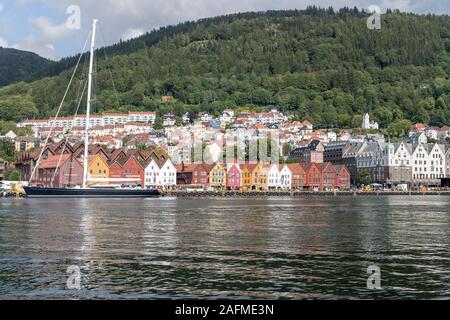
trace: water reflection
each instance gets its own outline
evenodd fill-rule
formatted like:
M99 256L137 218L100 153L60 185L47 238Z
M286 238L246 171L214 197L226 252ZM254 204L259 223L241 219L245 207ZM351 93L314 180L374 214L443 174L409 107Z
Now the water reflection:
M319 198L305 198L201 199L96 200L92 199L50 200L15 199L0 201L0 298L190 298L194 297L311 298L397 298L401 297L432 298L450 297L450 257L448 197L377 197ZM366 289L367 267L374 263L382 268L382 290L374 292ZM83 290L71 291L66 289L67 269L71 265L81 266Z

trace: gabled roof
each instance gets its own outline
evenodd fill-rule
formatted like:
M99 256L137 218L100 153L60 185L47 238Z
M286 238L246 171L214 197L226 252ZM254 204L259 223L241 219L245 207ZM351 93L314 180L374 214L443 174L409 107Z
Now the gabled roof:
M244 164L242 167L242 169L247 168L249 172L253 172L258 165L259 164Z
M293 173L297 171L301 171L304 172L305 170L303 166L301 164L297 163L292 163L294 164L287 164L288 167Z
M39 168L42 169L54 169L58 167L62 167L68 160L72 158L72 155L68 154L63 154L65 155L53 155L49 157L45 160L40 163Z
M332 164L328 162L329 163L317 163L316 165L321 172L323 172L328 169L331 168L334 170L333 166Z
M183 165L181 164L176 166L177 172L178 173L190 173L196 170L197 166L196 164Z
M347 171L348 174L348 170L346 166L342 165L333 165L334 168L337 174L339 174L343 170Z

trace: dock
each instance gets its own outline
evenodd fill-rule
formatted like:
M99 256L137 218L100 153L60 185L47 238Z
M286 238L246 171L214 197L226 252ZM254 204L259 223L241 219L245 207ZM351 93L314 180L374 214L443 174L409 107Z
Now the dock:
M406 191L408 192L400 191L323 191L319 192L305 191L251 191L247 192L239 191L195 191L173 190L168 191L162 191L162 195L165 197L196 198L221 197L223 198L256 197L310 197L314 196L331 197L371 196L450 196L450 190L440 191L428 191L424 192L416 191Z

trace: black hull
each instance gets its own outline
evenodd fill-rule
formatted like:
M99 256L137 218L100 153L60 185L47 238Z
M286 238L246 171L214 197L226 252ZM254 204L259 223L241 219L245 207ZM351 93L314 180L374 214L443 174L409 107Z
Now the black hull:
M160 196L160 192L154 189L146 190L118 189L109 189L107 188L103 189L99 188L85 189L53 188L47 188L25 187L24 190L28 198L141 198L156 197Z

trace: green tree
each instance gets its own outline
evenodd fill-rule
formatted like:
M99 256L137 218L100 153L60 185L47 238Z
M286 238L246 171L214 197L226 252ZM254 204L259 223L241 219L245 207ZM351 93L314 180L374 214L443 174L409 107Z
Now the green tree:
M370 172L364 171L362 173L361 171L359 175L358 176L358 182L362 185L367 185L365 186L372 184L372 178L369 173Z
M16 170L12 170L7 173L6 180L9 181L21 181L21 174L20 172Z

